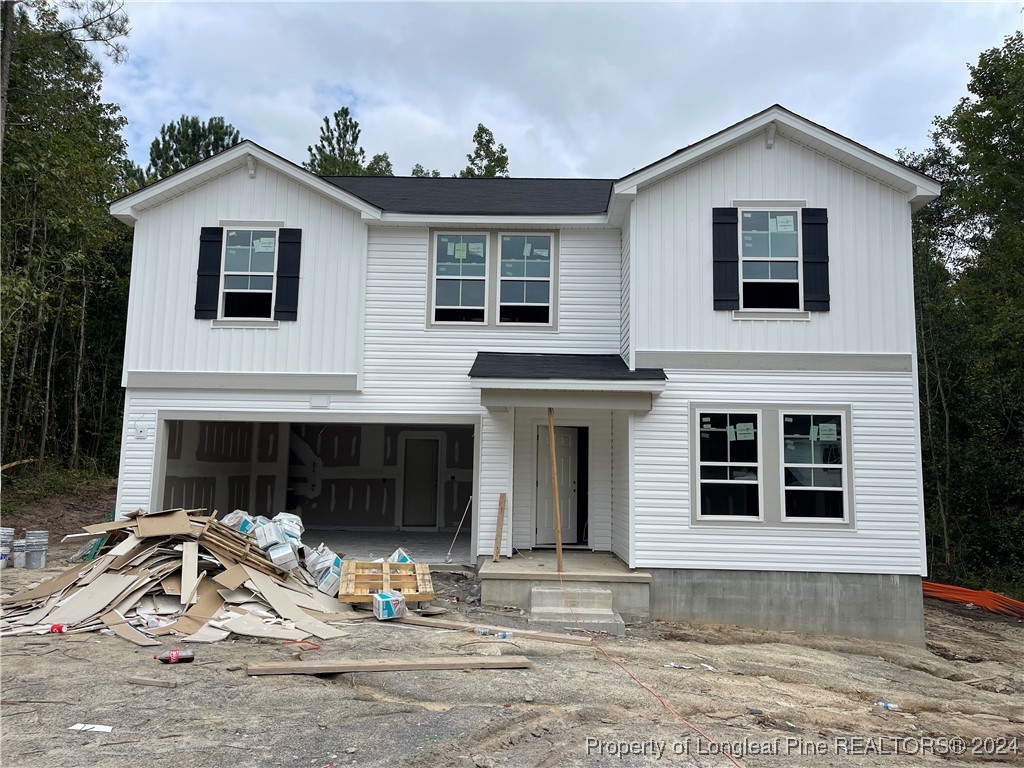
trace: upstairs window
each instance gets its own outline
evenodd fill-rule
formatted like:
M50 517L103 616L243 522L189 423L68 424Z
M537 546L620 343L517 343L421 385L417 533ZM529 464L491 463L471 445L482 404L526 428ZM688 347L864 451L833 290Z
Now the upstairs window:
M275 286L275 275L277 267L277 239L278 233L276 229L239 229L229 228L225 231L223 267L223 287L221 317L233 319L271 319L273 315Z
M699 425L698 457L699 473L699 517L760 518L760 485L759 414L751 412L732 413L700 411L698 415Z
M531 234L501 234L500 239L499 323L517 323L550 324L551 312L552 240L551 235Z
M740 229L741 308L746 309L801 309L800 270L799 210L741 210Z
M438 322L486 323L485 313L487 286L487 234L469 234L437 234L435 245L435 276L433 321Z

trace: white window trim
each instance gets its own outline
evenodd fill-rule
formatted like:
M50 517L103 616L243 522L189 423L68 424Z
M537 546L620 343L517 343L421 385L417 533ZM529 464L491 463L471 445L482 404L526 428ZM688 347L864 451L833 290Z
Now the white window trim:
M222 243L220 263L220 283L218 301L218 321L225 322L273 322L276 303L277 273L279 254L279 233L282 226L277 222L270 223L248 222L246 223L232 223L222 226ZM274 232L274 257L273 268L270 273L262 272L228 272L226 268L228 229L252 231L257 230ZM266 317L242 317L225 315L225 297L227 293L268 293L264 291L231 289L226 288L226 278L230 275L243 275L270 276L272 286L271 291L270 314Z
M497 325L509 327L535 327L539 328L552 327L554 323L554 306L553 295L555 288L554 276L556 271L555 252L556 239L553 232L513 231L498 231L496 235L496 245L497 291L495 297L495 319ZM501 245L503 236L547 237L549 241L549 274L546 278L516 277L512 276L505 278L501 273ZM501 298L501 286L506 279L509 281L548 282L548 300L547 304L509 303L508 306L548 306L548 321L544 323L501 321L501 309L503 305Z
M489 302L491 262L491 233L487 231L477 231L443 230L439 229L432 231L431 255L429 271L431 304L429 314L429 325L452 327L486 327L489 323ZM437 301L437 283L439 279L449 280L464 279L477 280L477 276L463 277L438 277L437 272L437 249L438 239L443 236L482 236L485 240L485 257L483 278L484 286L484 301L483 305L484 315L482 322L466 321L449 321L436 319Z
M764 468L764 444L762 431L763 419L761 408L735 408L699 407L695 411L695 423L693 427L696 477L692 479L691 486L694 490L696 519L702 521L723 521L738 524L763 522L765 513L763 472ZM701 466L730 466L732 462L702 462L700 455L701 416L707 414L735 414L738 413L753 413L756 419L755 428L757 438L758 516L726 515L707 515L702 513L701 495L702 491ZM748 481L725 481L736 484L752 484Z
M780 407L778 412L779 426L779 464L778 468L780 487L780 519L782 524L801 524L848 525L850 521L850 505L852 490L851 464L849 428L845 411L832 411L828 408L798 408ZM786 499L785 470L787 466L814 468L821 467L841 470L843 503L843 518L804 517L788 516L786 512ZM839 465L803 464L788 464L785 460L785 419L786 415L828 416L839 416L841 431L840 445L842 450L843 462ZM804 490L828 490L835 491L835 488L812 488Z
M802 228L802 212L806 205L778 205L763 204L739 206L737 210L737 226L738 270L740 305L738 312L746 312L791 314L795 312L803 312L804 302L803 260L802 249L803 245ZM746 281L743 274L743 265L745 260L743 254L743 228L742 221L744 212L779 211L787 208L795 210L797 215L796 230L798 247L796 260L798 275L796 281L790 280L774 280L770 282L787 283L798 282L798 306L794 308L746 308L744 302L744 285ZM746 259L750 261L772 261L769 259ZM741 314L738 318L735 314L733 319L743 319ZM765 282L756 280L750 282ZM789 261L781 259L778 261Z

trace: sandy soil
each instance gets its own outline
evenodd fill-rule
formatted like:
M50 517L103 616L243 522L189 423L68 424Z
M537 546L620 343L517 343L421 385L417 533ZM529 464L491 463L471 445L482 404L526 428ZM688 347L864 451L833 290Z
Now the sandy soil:
M732 766L717 746L699 737L595 648L543 643L520 635L501 642L468 634L371 621L343 627L352 634L304 652L291 645L243 640L196 646L196 664L165 666L153 660L154 651L99 634L4 638L0 643L0 760L13 768L97 766L287 766L318 768L347 765L428 767L644 765ZM731 751L742 766L866 766L1024 764L1024 624L935 602L926 606L928 648L913 648L837 638L709 625L657 622L630 630L625 638L599 639L609 656L623 663L688 722ZM474 655L525 655L534 662L531 670L365 673L318 677L248 677L246 663L269 660ZM470 622L526 626L518 611L487 611L472 605L472 580L457 574L438 574L438 603ZM3 592L39 577L40 572L7 571ZM126 682L134 674L178 683L174 689L142 686ZM67 729L76 723L111 725L111 734L79 733ZM873 703L883 699L900 705L900 711L884 711Z

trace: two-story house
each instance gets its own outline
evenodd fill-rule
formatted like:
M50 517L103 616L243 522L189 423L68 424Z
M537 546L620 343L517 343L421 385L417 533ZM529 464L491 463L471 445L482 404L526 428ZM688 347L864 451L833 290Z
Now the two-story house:
M247 141L112 204L112 214L135 228L123 385L126 399L117 510L179 506L263 513L298 509L310 529L454 531L471 497L471 551L482 558L495 546L499 494L509 499L499 546L505 556L555 543L546 409L554 408L562 540L581 550L614 553L624 566L650 574L650 616L730 621L922 642L921 580L925 559L911 252L911 212L939 195L939 183L777 105L620 179L320 178Z

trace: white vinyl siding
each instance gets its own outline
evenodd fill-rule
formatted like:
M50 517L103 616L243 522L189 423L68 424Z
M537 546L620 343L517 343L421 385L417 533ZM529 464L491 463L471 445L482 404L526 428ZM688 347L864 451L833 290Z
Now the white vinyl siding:
M242 167L142 213L135 227L124 371L173 371L358 373L363 321L362 303L367 231L358 214L261 165L252 179ZM200 228L231 225L225 223L261 222L303 230L298 320L260 328L212 328L210 322L194 319Z
M620 353L628 365L630 352L630 299L631 261L630 240L631 236L630 225L631 215L624 224L621 236L620 296L621 308L620 341Z
M915 380L913 374L702 371L670 370L667 390L656 399L651 413L634 415L634 509L637 567L923 574L922 524ZM690 478L691 440L689 410L691 401L705 405L717 402L740 403L777 403L779 408L814 411L815 405L832 406L839 402L848 403L852 411L851 438L854 487L848 490L856 510L855 527L841 530L830 526L798 527L788 524L769 526L757 521L731 523L724 527L691 524L690 504L695 500Z
M777 133L773 149L766 149L763 132L639 192L635 202L636 226L630 248L641 257L632 260L633 304L631 308L632 348L638 350L777 351L907 353L915 350L910 209L904 194ZM828 211L830 312L812 312L809 322L769 320L734 320L731 312L714 312L712 282L712 209L760 200L773 201L797 200Z

